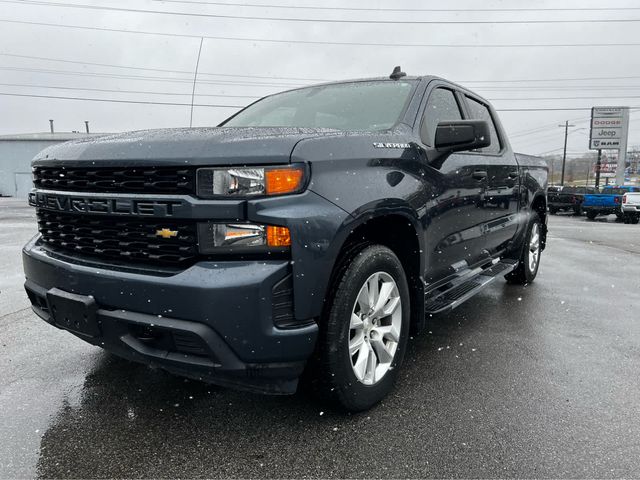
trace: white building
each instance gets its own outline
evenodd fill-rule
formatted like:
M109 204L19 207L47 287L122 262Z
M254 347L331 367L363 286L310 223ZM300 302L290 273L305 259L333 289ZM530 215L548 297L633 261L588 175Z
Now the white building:
M57 132L55 133L39 133L8 135L0 135L0 196L8 196L25 198L32 187L32 181L30 163L36 154L48 146L67 141L92 136L99 136L105 134L97 134Z

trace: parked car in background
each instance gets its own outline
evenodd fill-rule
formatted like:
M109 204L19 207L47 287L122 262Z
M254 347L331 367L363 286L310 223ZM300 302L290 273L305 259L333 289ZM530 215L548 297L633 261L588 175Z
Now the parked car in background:
M640 220L640 192L626 192L622 197L621 209L624 223L638 224Z
M548 186L546 192L547 190L547 200L548 204L556 199L557 199L557 194L561 191L563 187L561 186Z
M623 216L621 208L622 200L623 195L628 192L640 192L640 188L633 186L623 186L619 187L613 186L607 186L602 189L601 193L597 194L585 194L583 199L582 208L586 213L588 219L593 220L599 215L606 215L615 214L621 220Z
M548 193L548 199L549 211L551 214L555 214L559 211L572 211L576 215L582 215L583 211L582 206L585 194L598 194L599 190L595 187L587 187L583 186L579 187L567 186L563 186L557 191L552 193Z

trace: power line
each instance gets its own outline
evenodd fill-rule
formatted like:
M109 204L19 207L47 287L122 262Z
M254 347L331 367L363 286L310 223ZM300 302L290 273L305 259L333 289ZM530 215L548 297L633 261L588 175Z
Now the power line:
M127 74L117 74L94 72L84 72L65 70L42 69L34 68L0 66L0 70L64 75L84 76L136 80L140 80L161 82L184 83L192 83L192 79L137 75ZM244 82L224 81L200 80L200 83L205 84L232 86L270 87L297 87L303 84L290 84L259 82Z
M419 47L434 48L539 48L564 47L631 47L640 46L640 43L604 43L524 44L432 44L398 43L350 42L292 39L272 39L245 37L234 37L164 32L135 30L63 24L7 19L0 19L0 22L26 25L96 31L132 34L152 35L176 38L190 38L197 39L202 38L216 40L257 42L283 44L327 45L346 46L400 47L405 48Z
M192 75L192 71L141 67L65 59L37 56L24 55L0 52L0 56L40 60L73 64L146 71ZM640 76L613 76L607 77L556 78L538 79L524 79L476 80L463 80L458 83L501 83L510 82L514 83L527 82L572 81L638 79ZM562 86L536 85L536 89L556 90L567 89L599 90L640 89L640 85L593 85ZM322 78L294 77L284 77L223 73L199 72L200 75L265 79L281 80L322 81L328 82L334 80ZM531 90L523 86L499 85L501 86L477 86L476 89L489 90L516 90L527 91ZM275 86L288 86L289 84L276 84ZM295 86L301 84L290 84Z
M334 7L268 4L242 3L229 3L210 1L165 0L152 0L153 2L182 4L226 6L294 9L317 10L354 11L397 12L505 12L510 12L551 11L555 12L562 11L617 11L640 10L640 7L595 7L573 8L498 8L480 9L476 8L454 9L428 8L377 8L355 7Z
M7 3L25 5L33 5L68 8L135 13L206 18L245 20L273 21L307 23L365 24L406 25L416 25L437 24L441 25L496 24L573 24L596 23L638 23L640 19L618 18L575 19L515 20L392 20L337 19L319 18L314 19L294 17L274 17L252 16L183 12L175 11L153 10L81 4L69 4L31 0L0 0L0 3Z
M89 101L112 103L147 104L148 105L183 106L190 106L190 103L166 102L144 101L125 100L113 99L104 99L80 97L57 96L0 92L0 95L5 96L43 98L68 100ZM571 107L565 108L559 107L557 108L523 108L495 109L498 111L515 112L520 111L524 112L535 111L574 111L591 110L591 107ZM243 108L247 105L202 104L194 104L198 107L210 107L233 108ZM634 109L640 109L640 106L633 106Z
M86 101L112 103L136 104L151 105L174 106L191 106L191 103L165 102L143 101L112 99L89 98L85 97L54 96L48 95L25 94L2 92L0 92L1 97L2 96L25 97L69 100ZM201 107L233 108L244 108L244 105L207 104L194 104L194 106Z
M611 90L615 91L628 90L636 90L640 89L640 85L621 85L611 84L613 85L599 86L569 85L553 86L543 86L537 85L534 87L536 91L590 91ZM477 91L526 92L531 92L532 87L524 86L503 86L477 86L473 88Z
M0 52L0 56L17 58L41 60L48 61L75 64L115 68L168 73L192 74L192 71L186 70L177 70L128 66L112 64L70 60L66 59L55 58L5 53ZM215 73L199 72L199 75L231 77L251 78L285 80L320 81L327 81L326 79L314 78L286 77L264 76L254 75L223 73Z
M582 100L589 99L587 100L600 99L615 99L636 98L640 98L640 95L616 95L614 96L590 96L554 97L531 97L509 98L493 98L489 97L489 100L494 101L522 101L539 100L543 101L560 100Z
M184 93L162 92L154 91L132 90L110 89L79 87L68 87L62 86L40 85L13 83L0 83L0 86L18 87L25 88L60 89L61 90L84 91L108 93L138 94L172 96L186 96L190 97L191 93ZM209 94L197 93L196 96L206 97L239 98L257 99L259 96L245 95L217 94Z
M76 87L71 87L51 85L40 85L16 83L0 83L0 86L4 86L28 88L58 89L76 91L88 91L108 93L138 94L172 96L191 96L191 94L186 93L159 91L135 90L110 89L102 88ZM640 98L640 95L635 96L618 96L584 97L560 97L538 98L533 97L523 98L487 98L492 102L496 101L525 100L566 100L581 99L632 98ZM251 95L217 94L209 94L197 93L196 96L206 97L239 98L257 99L261 96ZM512 136L520 135L516 133Z
M598 80L627 79L636 79L640 78L640 76L616 76L614 77L587 77L559 78L537 79L513 79L509 80L505 79L497 80L461 80L458 82L471 83L508 83L531 82L538 82L561 81L575 81Z
M568 108L560 107L551 107L549 108L496 108L495 111L510 112L521 112L544 111L590 111L592 107L566 107ZM632 107L635 108L640 108L640 107Z
M548 130L557 128L557 124L555 122L552 124L548 124L537 127L533 129L528 129L514 132L509 135L509 139L518 136L523 136L537 133L540 131ZM589 116L583 116L581 117L577 117L569 120L570 122L574 122L579 123L590 121L591 117ZM630 113L634 113L638 111L637 107L630 109ZM640 120L640 118L631 118L629 122Z
M640 76L611 76L609 77L555 78L541 79L511 79L489 80L459 80L458 83L474 84L479 83L516 83L529 82L536 83L543 82L560 81L612 80L639 79ZM168 73L192 74L188 71L139 67L71 60L45 57L0 53L0 56L5 56L86 65L154 71ZM118 78L148 79L149 80L186 82L191 83L192 79L184 78L133 75L129 74L115 74L99 72L80 72L45 69L28 69L28 71L47 73L73 74L95 76L112 76ZM603 86L568 86L564 85L556 87L545 85L536 85L535 89L577 89L582 88L587 90L591 88L598 89L640 89L640 86L632 85L617 86L613 85ZM200 83L243 85L258 85L288 87L296 87L304 84L298 83L243 82L201 80ZM523 86L488 86L480 85L473 88L480 90L504 90L509 89L525 91L530 90ZM207 73L202 72L203 75L273 79L283 78L294 80L294 77L270 77L266 76ZM0 69L17 70L26 70L26 67L0 67ZM305 78L296 77L296 79L312 81L316 80L333 81L328 79Z

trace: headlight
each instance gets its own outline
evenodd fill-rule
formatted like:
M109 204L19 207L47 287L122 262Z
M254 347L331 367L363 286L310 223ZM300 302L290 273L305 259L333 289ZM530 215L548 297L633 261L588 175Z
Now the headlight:
M291 244L291 239L289 229L281 226L249 224L231 224L207 222L198 223L198 241L200 253L205 254L228 253L256 253L270 251L286 251Z
M197 188L198 196L202 198L229 197L244 197L278 195L296 193L301 192L305 185L305 165L298 165L267 167L215 168L202 168L197 170Z

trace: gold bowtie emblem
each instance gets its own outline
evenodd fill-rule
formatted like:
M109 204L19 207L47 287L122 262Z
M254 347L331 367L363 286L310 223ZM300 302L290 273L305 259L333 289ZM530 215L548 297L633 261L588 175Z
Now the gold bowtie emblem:
M178 231L175 230L171 230L167 228L163 228L161 229L156 231L156 236L158 236L166 239L170 238L175 237L178 235Z

